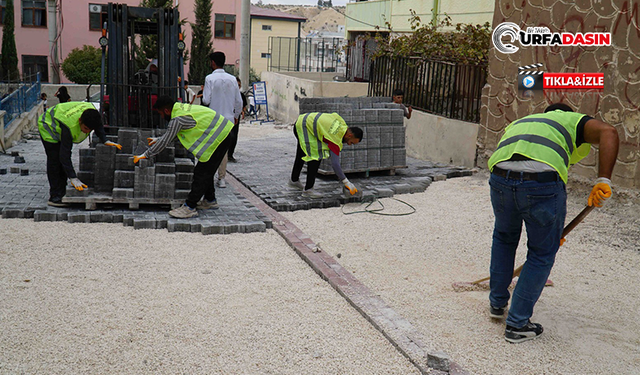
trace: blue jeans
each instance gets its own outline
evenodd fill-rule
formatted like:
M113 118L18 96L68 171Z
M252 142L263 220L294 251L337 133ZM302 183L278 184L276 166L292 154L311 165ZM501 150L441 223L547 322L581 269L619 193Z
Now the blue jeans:
M552 268L559 245L566 215L566 186L562 180L541 183L536 181L527 181L519 179L516 171L516 179L499 177L492 174L489 181L491 193L491 200L495 217L490 270L490 286L491 290L489 298L491 305L497 308L506 306L510 297L508 288L512 280L516 251L520 238L523 220L527 231L528 241L527 258L514 291L506 323L510 326L520 328L527 324L528 320L532 315L534 306L540 296Z

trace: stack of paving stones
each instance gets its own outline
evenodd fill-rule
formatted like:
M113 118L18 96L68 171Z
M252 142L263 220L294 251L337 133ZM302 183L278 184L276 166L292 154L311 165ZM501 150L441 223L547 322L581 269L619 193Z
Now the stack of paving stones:
M352 98L344 97L342 98L301 98L299 108L301 114L314 112L337 113L342 117L349 126L357 126L363 129L364 135L363 139L359 144L349 147L345 147L340 154L341 167L345 173L368 171L393 170L406 167L405 130L403 125L404 111L402 105L392 103L389 97L362 97ZM324 174L334 174L329 159L321 161L319 171Z
M0 154L0 212L3 218L25 218L37 221L65 221L71 223L118 223L138 229L164 229L170 231L198 232L204 234L220 234L262 232L272 227L272 221L229 185L224 189L216 189L216 195L220 208L216 210L199 210L199 217L184 219L175 219L168 216L169 207L160 205L140 206L139 210L131 211L124 205L115 204L98 206L98 210L86 211L83 204L73 204L67 208L50 207L46 204L49 197L49 187L46 174L46 156L40 140L29 140L13 148L14 155ZM187 154L175 147L174 154L179 159L172 163L155 162L155 175L176 174L176 191L190 189L190 177L186 176L193 173L193 162L186 158ZM73 152L72 161L77 170L80 163L79 153L85 156L85 163L94 165L94 169L89 172L95 173L95 148L87 149L85 143L74 147L78 152ZM15 173L10 173L17 152L25 156L25 163L19 164L20 168L28 168L31 173L25 176ZM124 177L114 180L115 190L119 184L135 186L135 175L133 181ZM114 169L114 175L116 171L135 172L132 163L130 167ZM80 179L87 184L90 175L77 172ZM163 179L161 175L160 183L171 184ZM120 167L129 163L120 161ZM91 192L94 188L90 188L83 193ZM112 137L112 141L116 142L118 138ZM7 170L6 174L1 173L3 169Z
M391 197L397 194L424 192L433 181L445 180L447 178L469 176L473 172L466 168L406 158L407 168L397 170L395 175L391 176L384 172L362 173L351 173L346 176L363 192L362 197L344 196L342 185L335 176L318 176L314 188L325 196L319 199L301 197L301 191L287 186L296 153L296 139L292 131L288 130L265 139L240 139L236 151L240 162L227 164L227 170L272 208L278 211L292 211L316 208L337 207L348 202L365 202L380 198ZM306 181L306 175L303 170L300 180L304 185ZM346 149L354 146L345 146Z
M80 149L80 169L77 177L95 191L93 192L111 195L115 201L136 200L150 204L156 203L165 203L169 200L183 200L187 197L193 177L194 162L188 158L189 152L176 140L173 146L166 147L156 158L140 160L137 165L133 163L133 154L140 154L146 149L147 137L160 137L165 130L153 129L141 129L121 128L117 130L117 136L107 135L108 139L121 145L121 150L99 143L95 135L93 139L94 148ZM78 192L70 186L67 190L67 196L74 197L85 196L91 199L91 195L87 192Z

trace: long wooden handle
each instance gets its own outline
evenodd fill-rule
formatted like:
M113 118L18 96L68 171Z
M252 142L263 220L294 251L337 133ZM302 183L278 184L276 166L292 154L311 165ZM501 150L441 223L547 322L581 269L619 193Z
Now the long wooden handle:
M568 225L567 224L563 230L561 238L563 238L575 228L595 207L595 206L586 206ZM521 272L524 264L514 269L513 277L519 276L520 272ZM490 276L472 282L472 284L477 284L481 283L490 279Z

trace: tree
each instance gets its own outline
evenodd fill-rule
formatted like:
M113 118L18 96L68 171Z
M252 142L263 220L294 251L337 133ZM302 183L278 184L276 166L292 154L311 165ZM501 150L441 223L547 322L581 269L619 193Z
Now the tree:
M158 58L157 49L157 35L140 35L140 44L133 47L135 54L136 65L138 69L145 69L149 63L149 60L156 59ZM167 8L172 6L173 2L172 0L141 0L140 7L151 8Z
M63 61L62 65L62 69L66 77L72 82L80 84L97 83L101 82L101 50L95 47L89 45L85 45L81 48L74 48Z
M6 6L4 10L5 16L3 31L1 55L0 65L2 73L1 78L6 81L18 81L20 78L18 67L18 58L15 40L14 7L13 0L6 0Z
M212 40L211 24L212 4L212 0L196 0L195 5L195 23L191 23L193 34L191 41L191 58L189 62L189 68L188 81L194 84L200 84L204 83L205 78L211 71L209 56L213 51Z

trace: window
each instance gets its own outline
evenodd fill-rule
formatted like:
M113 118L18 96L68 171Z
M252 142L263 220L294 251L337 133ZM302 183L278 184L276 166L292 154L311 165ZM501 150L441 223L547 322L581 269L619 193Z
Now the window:
M45 0L22 0L22 25L26 26L47 27L47 20L46 15L47 9Z
M25 78L30 77L28 78L34 77L36 73L40 72L41 82L48 82L48 65L47 56L42 56L22 55L22 73Z
M272 30L272 26L270 25L262 25L262 30L266 31L270 31Z
M108 19L107 14L107 6L99 4L89 4L89 29L98 31L101 30L104 24Z
M4 24L5 14L6 0L1 0L0 3L0 25Z
M271 54L269 53L261 53L261 58L270 58L271 56Z
M235 39L235 21L236 15L219 14L215 14L215 32L214 34L215 38Z

